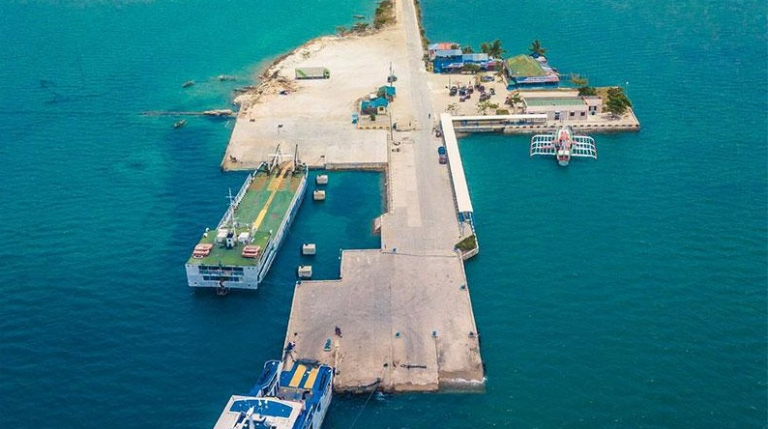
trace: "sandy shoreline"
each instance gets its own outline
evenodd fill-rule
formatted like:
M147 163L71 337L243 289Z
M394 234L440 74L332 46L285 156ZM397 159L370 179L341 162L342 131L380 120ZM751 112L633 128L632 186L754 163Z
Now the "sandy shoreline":
M301 158L312 167L339 166L347 165L360 168L384 168L387 161L387 143L389 120L380 120L378 130L359 130L352 122L352 115L358 111L360 100L375 92L379 86L385 85L391 62L396 74L407 66L406 53L401 49L405 42L405 36L400 24L395 24L380 30L364 35L324 36L313 39L274 60L259 76L261 83L253 90L239 96L235 100L240 109L222 164L224 170L251 169L274 154L279 144L282 153L292 153L298 143ZM295 69L301 67L324 67L330 70L330 79L295 80ZM394 101L391 110L394 115L410 115L407 104ZM396 82L399 87L408 79L403 72L403 80Z

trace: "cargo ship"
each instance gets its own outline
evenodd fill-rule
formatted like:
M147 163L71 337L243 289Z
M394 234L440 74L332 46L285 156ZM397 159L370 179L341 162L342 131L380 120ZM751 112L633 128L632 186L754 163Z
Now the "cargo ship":
M314 362L297 361L289 370L284 370L282 361L272 360L265 363L263 371L256 384L248 395L234 395L230 398L213 429L320 429L331 402L334 371L332 367Z
M299 161L297 148L291 160L285 161L278 148L277 153L268 161L262 162L256 170L248 176L238 193L230 198L229 208L215 229L206 228L186 264L188 286L216 288L218 294L226 294L229 289L256 289L269 270L287 230L299 209L306 191L308 170L306 164Z

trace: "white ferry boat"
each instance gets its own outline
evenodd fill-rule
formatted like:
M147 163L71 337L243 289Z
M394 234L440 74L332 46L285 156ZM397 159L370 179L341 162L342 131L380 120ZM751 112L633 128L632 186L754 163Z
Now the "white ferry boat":
M560 166L568 166L572 157L589 157L597 160L597 154L595 142L592 137L575 135L571 127L567 126L562 126L556 130L554 134L544 134L532 136L530 150L530 156L540 155L555 156Z
M270 162L263 162L256 171L248 176L239 192L233 198L230 194L230 206L214 230L206 229L186 263L187 280L190 287L216 287L219 294L225 294L229 288L244 289L256 289L267 273L274 259L286 232L298 211L306 191L308 170L306 164L299 162L297 150L292 160L283 162L279 150Z
M304 361L295 362L290 370L284 370L282 361L272 360L265 363L263 371L256 384L248 395L235 395L230 398L213 429L320 429L327 410L331 403L334 369L328 365Z

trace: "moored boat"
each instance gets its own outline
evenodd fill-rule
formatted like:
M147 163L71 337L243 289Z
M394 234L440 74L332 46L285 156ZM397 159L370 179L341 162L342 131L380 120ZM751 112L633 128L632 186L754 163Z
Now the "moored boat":
M543 134L533 136L530 147L530 156L541 155L555 156L560 166L568 166L572 157L586 157L597 159L597 153L594 138L587 136L574 135L572 128L568 126L562 126L556 130L553 134Z
M334 371L332 367L312 361L296 361L288 371L283 368L283 363L277 360L272 360L265 363L263 371L254 387L247 395L234 395L230 398L215 425L213 429L320 429L328 408L331 402Z
M230 206L214 230L206 229L186 263L188 286L217 288L218 293L225 294L229 288L244 289L256 289L270 268L287 230L299 209L306 190L307 165L298 161L298 149L290 161L285 161L279 151L270 161L262 163L255 172L249 175L239 192L234 196L230 196Z

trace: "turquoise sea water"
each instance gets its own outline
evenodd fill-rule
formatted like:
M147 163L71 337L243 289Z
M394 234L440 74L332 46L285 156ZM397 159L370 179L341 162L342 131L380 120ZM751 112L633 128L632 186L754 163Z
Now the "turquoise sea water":
M569 4L548 0L527 4L423 0L427 37L473 44L499 38L511 53L525 50L533 38L540 38L559 70L586 74L594 85L625 84L644 128L639 134L597 135L599 161L577 160L564 170L548 160L528 159L526 137L472 136L461 141L483 252L466 266L489 379L482 394L337 396L326 420L327 428L371 427L708 428L765 427L768 414L766 340L768 122L766 5L758 1L720 2L699 0L637 4L607 0ZM5 239L0 251L0 427L211 427L230 394L248 391L264 360L278 356L286 327L299 242L317 241L322 277L333 277L338 269L338 248L375 247L370 221L381 212L381 175L368 173L332 174L329 202L304 205L262 290L221 298L186 288L182 265L201 230L217 221L226 205L226 189L240 187L244 173L221 174L218 167L232 124L193 117L183 129L172 130L174 118L139 116L144 110L197 110L228 106L232 87L247 84L259 65L309 39L352 22L352 14L372 14L373 2L356 0L295 2L113 1L5 2L0 6L0 221ZM218 82L218 74L237 75L238 82ZM180 85L188 79L198 83L185 91Z

